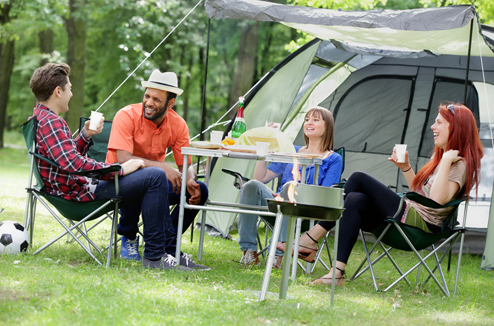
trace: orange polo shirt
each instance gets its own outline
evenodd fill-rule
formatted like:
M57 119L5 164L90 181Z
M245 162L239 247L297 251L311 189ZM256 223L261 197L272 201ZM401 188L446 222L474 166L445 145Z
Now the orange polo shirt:
M108 145L108 150L106 162L111 163L118 162L116 150L123 150L132 153L132 155L155 161L164 162L167 150L171 145L176 165L182 167L184 155L181 154L181 147L189 147L189 130L185 120L172 110L168 110L163 121L159 127L149 120L144 117L142 103L127 106L118 111L113 120L111 133ZM191 164L192 160L190 155L187 163Z

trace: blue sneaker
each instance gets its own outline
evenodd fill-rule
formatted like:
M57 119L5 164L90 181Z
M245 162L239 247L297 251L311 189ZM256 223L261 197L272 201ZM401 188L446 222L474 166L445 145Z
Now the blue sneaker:
M121 252L120 257L128 260L132 260L141 261L141 257L138 250L139 244L139 236L137 236L135 240L130 240L124 236L122 236L121 239Z

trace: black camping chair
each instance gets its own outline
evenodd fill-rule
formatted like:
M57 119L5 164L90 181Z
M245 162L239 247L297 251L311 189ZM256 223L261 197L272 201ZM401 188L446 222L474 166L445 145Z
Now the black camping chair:
M328 242L329 231L323 238L323 239L315 258L315 263L310 267L305 268L299 260L298 264L307 274L311 273L319 261L328 270L330 270L332 261L331 254ZM259 216L258 229L262 222L266 227L266 231L264 243L264 248L260 238L259 231L257 234L257 239L260 250L258 254L265 256L265 252L268 248L269 232L273 233L273 228L276 218L264 216ZM248 182L250 179L243 176L240 173L226 169L222 169L223 172L232 176L235 178L233 185L240 190L245 182ZM301 227L301 232L305 232L309 230L313 227L314 221L312 220L303 220ZM345 147L341 147L333 151L342 156L342 174L345 166ZM329 266L320 258L323 248L326 248L330 264ZM281 175L278 179L278 183L275 189L279 189L279 183L281 180ZM345 182L340 182L342 187Z
M92 248L102 254L103 250L98 247L89 237L89 231L108 217L112 220L106 267L109 266L111 259L111 251L110 249L116 230L119 203L121 199L118 196L118 173L116 173L115 180L115 184L117 197L103 200L95 200L87 202L76 202L48 194L36 163L36 159L42 160L56 167L60 168L57 164L36 152L36 139L37 117L35 116L21 126L22 131L28 151L31 166L28 186L27 191L28 192L24 224L26 225L30 233L31 239L33 239L34 227L37 201L39 201L58 222L66 230L51 241L44 245L34 252L34 256L57 241L64 236L67 235L81 246L88 254L92 258L101 266L101 262L92 254ZM118 165L103 169L76 172L72 174L90 177L94 177L111 172L117 172L122 168ZM85 222L92 221L102 216L104 217L87 230ZM59 215L67 219L69 225L67 226ZM78 238L82 237L87 241L87 246ZM33 186L33 176L37 184ZM57 210L52 209L52 205ZM116 255L116 245L115 247L115 257Z
M441 266L441 264L447 255L451 260L451 252L454 244L461 236L454 291L453 295L456 295L464 239L465 227L468 204L467 198L456 199L451 201L444 205L441 205L430 199L413 192L403 194L398 210L392 218L388 218L371 232L376 238L376 241L370 250L367 249L364 233L360 230L366 256L350 280L354 280L368 270L370 271L376 291L380 291L377 284L373 266L385 256L389 259L400 275L400 277L387 287L383 292L387 291L396 285L400 281L404 279L410 286L411 284L406 276L416 269L418 270L417 275L416 284L419 284L420 271L420 267L423 266L429 275L422 284L426 284L431 277L444 294L449 297L450 293ZM444 208L454 206L454 210L444 222L441 232L437 233L428 233L416 227L404 224L394 219L401 210L405 198L412 200L424 206L432 208ZM407 251L413 251L418 261L415 265L405 272L402 271L390 254L390 252L393 248L398 250ZM465 200L465 206L462 227L458 227L457 215L459 204ZM378 245L384 252L371 262L370 256ZM429 257L434 257L433 262L435 265L433 269L429 268L426 262ZM437 256L438 250L448 245L440 258ZM431 252L423 256L423 249L430 248ZM441 283L434 275L437 270L441 279ZM367 264L366 268L362 269L365 263ZM450 268L450 264L448 262L448 272ZM384 244L390 247L385 248ZM418 253L422 250L422 254Z

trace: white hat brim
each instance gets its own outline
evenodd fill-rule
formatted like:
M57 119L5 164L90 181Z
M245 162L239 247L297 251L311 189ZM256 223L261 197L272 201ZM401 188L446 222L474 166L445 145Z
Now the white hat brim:
M162 90L177 94L177 96L181 95L183 92L183 90L179 88L171 86L167 86L159 84L152 82L146 81L142 81L141 83L144 88L150 88Z

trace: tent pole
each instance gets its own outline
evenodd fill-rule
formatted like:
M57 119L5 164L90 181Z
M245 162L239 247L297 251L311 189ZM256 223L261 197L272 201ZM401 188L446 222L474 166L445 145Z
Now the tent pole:
M205 66L203 86L202 93L202 104L201 117L200 140L204 140L204 135L203 131L205 130L206 122L206 103L205 105L206 99L206 89L207 79L208 63L209 55L210 33L210 23L211 19L208 19L207 41L206 50L206 55ZM199 174L201 156L198 156L197 159L196 173ZM191 232L191 242L193 242L193 237L194 223L192 223Z
M206 88L207 80L208 64L209 56L210 34L210 23L211 19L208 19L207 41L206 50L206 55L205 66L204 77L202 93L202 102L201 123L201 129L200 140L204 140L204 134L201 132L205 129L206 123L205 118L206 120Z
M466 100L467 96L467 92L468 80L469 70L471 55L472 33L473 35L473 25L474 19L472 19L471 22L470 28L469 43L468 50L467 63L465 80L464 95L463 104L465 105L467 104Z

